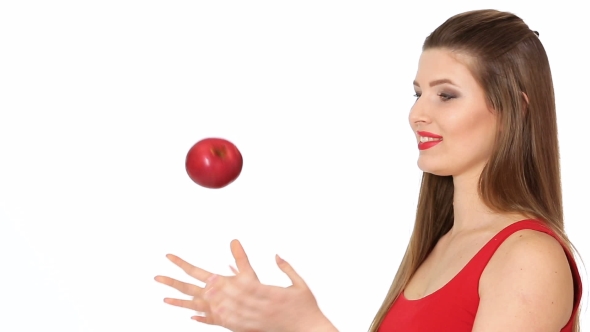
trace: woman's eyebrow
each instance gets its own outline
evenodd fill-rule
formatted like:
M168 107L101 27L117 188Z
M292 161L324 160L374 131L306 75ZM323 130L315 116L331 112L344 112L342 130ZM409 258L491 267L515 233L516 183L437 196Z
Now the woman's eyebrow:
M450 84L456 86L458 85L456 84L449 79L444 78L442 79L435 80L430 82L429 85L431 87L442 84ZM414 80L413 83L414 86L420 87L420 86L416 80Z

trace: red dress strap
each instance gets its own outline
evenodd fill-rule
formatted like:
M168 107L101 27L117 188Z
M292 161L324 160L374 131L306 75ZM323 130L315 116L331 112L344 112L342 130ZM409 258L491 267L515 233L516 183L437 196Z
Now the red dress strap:
M539 231L547 234L560 241L553 231L538 220L527 219L516 222L504 228L485 244L457 275L439 290L418 300L407 300L402 292L398 298L392 305L379 328L379 332L402 331L423 332L438 331L471 332L479 303L479 280L485 268L500 245L510 236L518 231L528 229ZM574 257L566 248L561 242L568 259L574 280L574 310L569 322L561 331L566 332L572 331L574 314L578 309L582 294L582 287L581 278Z

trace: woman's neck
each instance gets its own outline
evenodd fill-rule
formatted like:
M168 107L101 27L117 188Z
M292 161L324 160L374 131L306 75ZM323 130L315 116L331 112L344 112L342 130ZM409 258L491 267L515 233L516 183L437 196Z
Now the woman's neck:
M503 213L495 212L486 205L481 198L478 191L479 181L479 174L475 175L465 175L453 177L454 187L453 207L454 209L454 224L449 234L456 234L468 231L492 227L502 227L525 218L523 215L515 213Z

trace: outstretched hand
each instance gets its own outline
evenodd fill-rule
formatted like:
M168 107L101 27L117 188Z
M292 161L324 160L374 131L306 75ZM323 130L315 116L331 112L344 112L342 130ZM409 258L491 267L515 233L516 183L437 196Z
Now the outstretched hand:
M321 312L314 296L305 282L286 261L282 260L277 254L276 258L277 266L290 278L292 285L286 288L261 284L255 272L251 266L247 256L239 241L233 240L230 246L238 269L232 268L236 276L222 276L212 273L192 265L176 256L170 254L166 257L182 269L189 275L206 284L204 288L163 276L154 277L156 281L174 288L193 298L189 300L166 298L165 302L171 305L191 309L198 312L192 319L202 323L221 326L235 332L282 331L288 332L311 331L337 331Z

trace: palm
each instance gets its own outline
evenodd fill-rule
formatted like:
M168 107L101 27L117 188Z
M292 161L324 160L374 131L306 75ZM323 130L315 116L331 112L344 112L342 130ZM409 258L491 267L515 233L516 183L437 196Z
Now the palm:
M168 277L158 275L155 280L176 289L184 294L191 296L190 300L166 298L165 302L172 305L193 310L201 314L191 318L203 323L221 326L237 332L249 332L273 330L298 331L298 325L302 326L309 320L317 320L320 313L313 295L303 280L295 272L288 263L277 259L280 268L291 278L293 285L286 288L261 284L249 262L245 252L239 242L236 240L231 242L231 250L236 262L238 269L232 269L236 276L220 276L194 266L174 255L166 255L170 260L192 277L207 284L204 288Z

